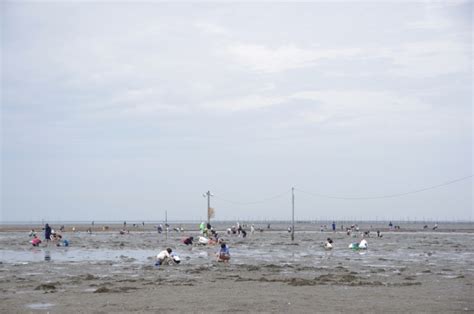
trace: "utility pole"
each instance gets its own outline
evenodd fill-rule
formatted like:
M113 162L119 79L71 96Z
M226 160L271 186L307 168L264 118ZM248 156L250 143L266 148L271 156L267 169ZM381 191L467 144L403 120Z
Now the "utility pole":
M210 191L207 191L207 215L208 219L207 223L210 224L210 195L211 195Z
M292 187L292 227L291 240L294 241L294 228L295 230L294 223L294 203L295 199L294 192L294 187Z
M213 196L210 191L208 191L202 195L204 196L202 197L207 197L207 223L210 224L211 213L210 198L212 196Z

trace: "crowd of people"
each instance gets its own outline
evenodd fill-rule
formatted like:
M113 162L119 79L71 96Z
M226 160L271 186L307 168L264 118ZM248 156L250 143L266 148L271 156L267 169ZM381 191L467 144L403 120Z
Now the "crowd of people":
M209 222L208 223L202 222L199 226L199 236L187 236L181 239L181 243L187 246L216 246L218 250L216 252L216 260L225 264L229 263L231 257L229 246L227 243ZM64 226L59 227L59 232L54 230L47 222L42 229L44 233L44 238L42 239L33 228L29 234L31 245L35 247L44 246L60 246L69 247L69 241L63 237ZM367 239L371 237L371 233L372 225L367 231L361 231L357 224L353 224L348 227L341 226L341 230L345 230L346 235L357 238L361 238L360 242L354 242L349 244L349 248L355 250L368 250L368 243ZM263 228L257 228L253 225L241 224L238 222L226 229L226 237L237 237L246 238L248 234L247 229L252 236L256 231L263 232ZM179 256L174 253L171 248L166 248L157 255L155 265L159 267L163 265L175 265L181 262ZM325 250L332 250L335 244L332 238L328 237L322 246ZM170 232L170 224L160 225L156 225L157 233ZM396 231L400 230L400 226L394 224L390 221L387 228L391 231ZM118 232L121 234L128 234L127 224L124 221L123 229ZM333 233L337 233L336 222L331 223L331 229ZM376 229L376 238L382 238L383 236L380 229ZM177 232L184 232L184 228L181 226L171 229ZM321 225L321 231L327 231L326 225ZM435 231L439 228L437 223L431 229ZM287 232L292 232L292 226L289 226ZM92 233L92 228L88 228L87 232ZM429 229L428 225L424 225L423 229ZM268 224L266 229L270 229L270 224ZM71 230L75 231L75 227ZM94 221L91 225L94 226ZM145 225L143 221L142 225ZM138 226L134 224L134 227Z
M65 228L62 226L60 227L60 232L57 232L53 229L46 223L43 229L44 233L44 241L47 246L51 245L69 247L69 241L62 236L61 232L63 232ZM30 239L31 238L30 242L33 246L38 247L43 242L34 229L32 229L29 234Z

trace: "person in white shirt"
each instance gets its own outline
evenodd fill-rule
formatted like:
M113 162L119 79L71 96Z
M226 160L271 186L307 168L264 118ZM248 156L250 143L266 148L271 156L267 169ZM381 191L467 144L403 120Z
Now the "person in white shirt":
M167 249L162 251L157 255L157 259L155 265L155 266L159 266L168 263L171 258L172 249L171 248L167 248Z
M333 247L332 242L333 244L333 240L331 238L327 238L327 239L324 245L324 249L329 250L331 250Z

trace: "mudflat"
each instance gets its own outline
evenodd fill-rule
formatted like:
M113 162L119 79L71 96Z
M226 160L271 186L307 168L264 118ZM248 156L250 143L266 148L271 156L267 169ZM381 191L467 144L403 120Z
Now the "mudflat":
M227 265L215 261L216 246L186 246L180 240L186 236L199 236L195 226L186 226L187 231L158 234L153 228L138 227L130 229L130 233L120 234L115 227L103 232L97 225L93 233L64 231L62 236L70 242L70 247L45 246L31 247L28 236L29 227L3 228L0 233L1 255L0 274L0 308L2 313L19 313L42 312L58 313L75 312L83 313L170 312L294 312L304 313L319 312L461 312L474 310L474 235L469 228L452 226L447 230L423 230L418 227L405 231L384 231L379 239L373 230L367 239L369 250L354 251L348 248L349 244L360 240L360 233L349 236L344 232L320 231L319 226L299 225L293 242L282 224L250 235L245 238L226 234L224 226L217 226L230 248L231 260ZM169 246L183 261L178 265L155 267L155 254ZM327 237L334 239L334 250L324 251L323 244Z

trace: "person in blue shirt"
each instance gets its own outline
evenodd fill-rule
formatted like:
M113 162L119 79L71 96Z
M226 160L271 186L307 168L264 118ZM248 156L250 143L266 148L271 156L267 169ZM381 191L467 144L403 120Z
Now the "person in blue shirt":
M230 259L230 254L228 246L224 243L223 244L222 242L221 247L217 255L217 261L220 262L228 263Z

